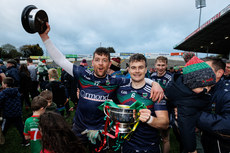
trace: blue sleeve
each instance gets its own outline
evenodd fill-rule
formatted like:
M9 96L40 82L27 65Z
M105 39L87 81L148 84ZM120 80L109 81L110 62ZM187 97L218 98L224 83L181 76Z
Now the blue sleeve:
M75 65L73 65L73 76L77 79L79 79L79 77L84 69L81 69L82 67Z
M222 100L221 110L217 113L219 114L215 113L202 112L200 116L197 124L200 129L205 130L211 132L230 135L230 98L228 95L224 95L226 96L222 97L223 101ZM220 104L216 103L216 107L219 107ZM221 101L217 101L220 103L221 103Z
M158 104L158 102L154 102L154 110L157 111L167 110L166 100L165 99L161 100Z
M121 77L123 78L113 78L116 79L117 85L120 86L126 85L130 83L130 79L125 78Z

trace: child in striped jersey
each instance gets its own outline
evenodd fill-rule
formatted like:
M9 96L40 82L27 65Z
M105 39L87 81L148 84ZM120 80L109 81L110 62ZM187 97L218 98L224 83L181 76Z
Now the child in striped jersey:
M31 153L40 153L41 149L41 135L38 126L38 121L39 121L38 117L45 112L46 108L48 104L47 100L40 96L38 96L34 98L31 104L31 110L33 111L33 115L26 120L24 130L25 139L30 139L31 149Z

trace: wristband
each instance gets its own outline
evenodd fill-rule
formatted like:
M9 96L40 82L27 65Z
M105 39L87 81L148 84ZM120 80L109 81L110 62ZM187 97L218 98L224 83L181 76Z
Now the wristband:
M153 121L153 117L151 116L150 116L146 123L149 124Z

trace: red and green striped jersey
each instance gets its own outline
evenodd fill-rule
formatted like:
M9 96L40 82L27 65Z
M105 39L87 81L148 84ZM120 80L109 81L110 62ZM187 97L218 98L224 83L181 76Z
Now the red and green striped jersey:
M98 106L102 104L105 100L110 99L112 99L115 95L115 91L120 85L124 85L129 83L131 79L118 78L114 78L108 75L105 76L107 77L102 78L98 78L94 76L94 72L79 66L74 65L73 68L73 72L75 79L77 79L79 83L79 87L80 91L79 95L79 99L74 119L74 124L73 129L76 134L83 140L81 141L87 140L86 136L80 133L87 129L90 130L99 130L103 129L105 123L104 116L105 116L103 112L102 111L98 109Z
M151 110L151 114L152 116L156 116L155 112L158 111L167 111L166 102L165 100L161 100L158 104L158 102L154 102L150 99L151 87L150 85L146 84L141 88L139 89L135 89L131 86L131 82L130 84L122 86L121 85L117 91L117 97L120 104L128 105L132 105L137 100L144 103L147 108ZM140 122L136 129L132 135L130 140L125 142L123 147L124 149L140 151L150 150L155 148L160 145L159 144L160 137L158 133L158 130L150 126L146 123Z
M31 153L40 153L41 149L41 135L38 127L38 123L39 119L37 118L40 116L36 115L32 115L34 116L28 118L27 120L26 118L24 130L24 135L30 136Z

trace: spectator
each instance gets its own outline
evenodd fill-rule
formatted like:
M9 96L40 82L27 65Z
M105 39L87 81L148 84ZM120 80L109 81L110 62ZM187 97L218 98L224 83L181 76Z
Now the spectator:
M88 63L87 63L86 59L83 59L80 64L80 66L87 68L88 67Z
M12 77L14 80L14 85L15 87L19 87L20 83L20 79L19 74L17 67L17 64L15 60L11 59L10 58L7 62L7 69L6 74L5 72L6 77Z
M53 101L56 105L57 103L57 108L59 112L60 112L63 117L65 113L64 113L66 109L65 110L65 105L69 105L69 103L65 103L68 101L65 86L60 83L62 82L58 81L59 78L57 70L53 68L52 68L48 70L49 82L46 86L45 89L47 89L51 91L53 95Z
M20 65L20 59L18 58L14 58L14 59L16 62L16 67L19 71Z
M113 77L126 77L121 73L120 68L120 64L121 60L120 57L116 57L118 58L113 58L111 59L111 63L110 67L107 72L107 73Z
M74 103L74 108L76 108L78 102L78 98L76 92L77 94L77 89L79 85L77 80L69 74L63 69L62 68L61 78L61 82L65 87L65 88L67 91L68 98ZM70 113L70 110L73 110L73 107L71 107L71 109L66 108L67 114L66 118L69 117Z
M183 58L186 64L194 55L195 57L195 53L193 52L184 52L183 54Z
M39 118L39 116L45 112L46 108L48 103L47 100L40 96L36 96L32 101L31 106L31 110L33 111L33 115L30 117L26 119L25 123L24 134L26 139L29 140L30 140L31 148L31 153L40 153L41 149L41 136L38 124Z
M196 123L199 117L201 110L205 110L210 104L210 96L208 93L210 90L212 85L214 85L216 80L215 74L209 65L195 56L187 63L183 69L183 74L174 74L171 80L167 86L165 92L166 97L168 98L173 105L177 107L178 118L178 122L179 130L184 149L185 152L195 152L196 148L196 135L195 131Z
M0 70L0 89L2 86L2 80L6 77L4 73L3 73L1 69Z
M23 101L25 101L25 108L28 109L29 109L31 105L30 101L29 92L31 88L31 82L30 73L28 69L26 64L21 64L19 68L20 84L19 90L21 94L21 99L22 105L23 107Z
M221 79L224 74L225 67L225 63L220 59L214 58L207 58L203 60L205 60L207 64L211 66L213 70L216 75L216 85L211 89L210 94L211 94L212 110L206 111L207 112L202 112L198 121L198 126L202 131L203 129L202 142L205 153L229 153L230 151L230 96L230 91L229 80L225 80Z
M31 58L27 58L27 67L30 73L31 80L32 80L31 84L31 88L30 93L32 99L36 96L40 95L39 94L38 88L38 84L39 84L37 80L37 71L36 67L33 63L33 60Z
M39 60L39 62L37 66L37 70L38 78L40 85L41 90L44 90L48 80L48 69L46 65L46 61L45 59L43 60Z
M226 80L230 80L230 60L228 60L225 62L226 64L224 76L225 81Z
M0 61L0 70L4 73L5 73L7 69L5 65L4 64L3 60L1 58Z
M169 72L172 74L174 74L174 67L170 67Z
M13 78L9 77L7 77L3 79L3 85L2 83L3 89L4 90L0 91L0 107L4 108L3 109L3 118L2 129L3 135L6 135L7 132L10 127L10 125L14 125L17 129L19 133L22 138L22 142L21 145L24 146L29 146L29 144L25 139L23 134L23 130L22 113L22 107L20 98L20 94L17 88L13 88L14 84L14 82Z
M80 141L78 137L76 137L72 131L70 126L69 125L64 119L62 116L53 112L47 112L43 114L42 114L39 119L39 126L41 131L42 139L42 148L41 153L86 153L85 149Z
M52 92L48 90L45 90L41 92L40 95L42 97L47 100L48 104L46 109L46 113L48 111L52 111L58 113L59 113L57 109L57 105L53 102L53 93Z

